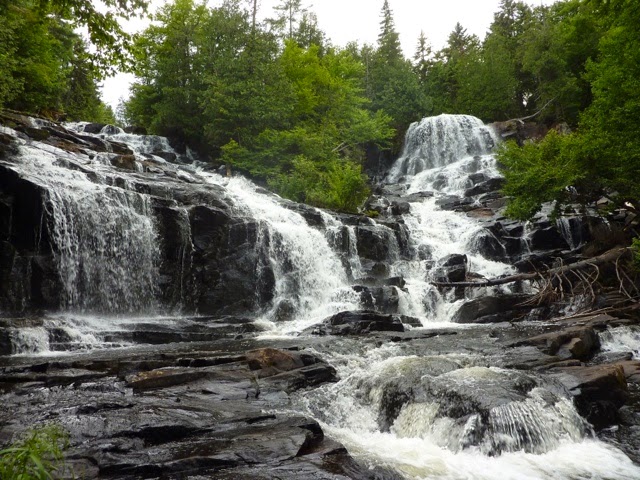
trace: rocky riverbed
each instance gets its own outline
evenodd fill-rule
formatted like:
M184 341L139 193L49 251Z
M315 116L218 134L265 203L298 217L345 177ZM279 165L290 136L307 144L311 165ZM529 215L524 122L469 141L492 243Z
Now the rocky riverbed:
M639 478L640 469L640 346L635 305L622 292L614 268L602 266L600 282L581 292L552 285L553 302L525 282L490 288L435 288L432 283L466 281L545 269L590 258L627 241L623 228L635 220L622 210L605 218L595 212L575 214L555 222L543 215L526 225L504 218L499 179L489 152L498 137L481 129L476 155L456 154L442 165L415 171L410 141L394 177L376 187L365 208L370 216L333 214L283 200L241 179L227 179L204 169L157 137L132 136L111 127L82 124L64 126L5 112L0 137L0 389L4 408L0 414L0 443L6 444L30 426L54 421L70 433L65 476L80 478L280 478L301 479L490 478L498 470L506 478ZM420 158L432 158L418 145Z

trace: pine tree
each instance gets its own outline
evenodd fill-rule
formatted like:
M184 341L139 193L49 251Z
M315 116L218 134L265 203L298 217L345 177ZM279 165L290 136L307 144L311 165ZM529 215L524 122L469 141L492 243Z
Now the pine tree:
M418 39L418 44L413 58L414 62L414 70L418 76L421 83L425 83L431 64L432 49L423 30L422 30Z
M381 12L382 19L380 23L380 32L378 36L378 54L383 60L390 64L394 64L404 59L402 53L398 32L396 31L392 12L389 5L388 0L385 0Z

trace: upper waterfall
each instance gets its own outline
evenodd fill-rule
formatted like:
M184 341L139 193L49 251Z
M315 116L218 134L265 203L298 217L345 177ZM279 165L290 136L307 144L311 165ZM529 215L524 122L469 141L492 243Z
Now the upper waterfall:
M468 115L457 115L443 114L438 116L424 118L420 121L411 124L406 134L404 150L389 172L388 179L392 182L397 182L403 175L412 176L426 170L438 167L443 167L463 158L489 154L498 142L498 138L494 131L479 119Z

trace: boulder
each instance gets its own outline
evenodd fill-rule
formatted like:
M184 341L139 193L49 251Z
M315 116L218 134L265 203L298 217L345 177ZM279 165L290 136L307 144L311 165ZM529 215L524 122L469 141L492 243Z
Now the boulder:
M466 190L464 194L465 197L470 197L500 190L503 186L505 182L503 178L492 178L490 179L476 184L472 187Z
M377 313L372 311L363 310L361 311L344 311L327 318L317 325L308 329L310 333L317 335L361 335L376 331L381 332L404 332L403 316Z
M512 295L501 295L485 296L470 300L464 303L453 316L452 321L456 323L491 323L507 321L512 321L518 313L532 308L522 304L531 297L524 294L514 294Z
M551 371L556 373L557 377L574 396L576 406L581 414L592 424L599 429L615 423L618 409L625 403L629 395L623 366L616 364L606 364L594 366L576 366L552 369Z
M436 267L430 274L434 281L441 282L460 282L465 281L468 271L468 260L466 255L460 254L451 254L442 258L436 263Z
M520 342L516 345L532 345L536 346L549 355L555 355L563 359L568 359L572 358L580 360L588 360L597 352L600 346L600 342L599 337L593 328L589 326L574 326L560 330L531 337Z
M506 254L505 248L497 238L488 230L483 230L477 235L475 237L472 242L472 248L486 258L495 261L504 261Z
M364 308L381 313L388 314L392 314L397 313L399 304L399 295L397 287L393 286L369 286L357 285L352 287L354 291L360 293L361 301Z
M378 262L388 260L390 251L390 244L393 233L388 229L374 225L370 226L366 225L356 227L357 247L358 253L360 257Z
M88 123L84 126L83 130L84 132L94 134L99 134L106 125L107 124L97 123Z
M128 126L124 127L124 129L125 134L126 133L138 135L147 135L147 131L145 127L141 126Z
M556 226L552 226L534 230L530 235L530 248L533 250L542 250L565 249L570 247L559 231Z

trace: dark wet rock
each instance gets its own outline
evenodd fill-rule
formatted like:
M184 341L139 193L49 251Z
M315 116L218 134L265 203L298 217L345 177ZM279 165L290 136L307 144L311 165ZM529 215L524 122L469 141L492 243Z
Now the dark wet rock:
M399 276L384 278L374 277L366 277L354 279L354 283L361 286L373 287L378 286L392 286L397 287L401 289L405 287L406 283L403 277Z
M91 145L92 149L98 152L109 152L111 149L109 142L100 138L94 136L78 134L76 137Z
M439 266L447 267L459 265L466 265L468 262L468 257L464 254L450 254L438 260Z
M346 478L370 478L339 443L326 439L319 424L314 420L298 415L264 413L264 409L287 405L290 391L336 380L334 369L308 352L262 348L257 350L241 351L235 356L203 351L190 358L150 354L133 361L125 361L126 357L93 361L82 360L91 370L74 368L76 359L3 368L1 386L12 385L2 396L3 405L12 410L0 412L0 444L4 444L16 434L33 424L39 424L52 419L70 434L66 468L75 477L89 475L102 478L151 478L157 476L219 478L245 478L244 473L254 470L266 472L280 469L295 478L294 471L316 472L318 478L333 478L332 473L344 473ZM24 395L29 395L31 401L23 402Z
M363 258L375 261L383 261L388 260L393 236L393 232L387 228L375 225L373 226L358 226L356 229L357 244L358 254Z
M303 204L296 203L286 201L282 205L286 208L300 214L307 222L311 227L317 227L321 228L325 226L325 222L323 217L321 211L316 208Z
M98 134L99 134L106 125L107 124L97 123L88 123L84 126L83 131L87 133Z
M462 305L454 315L452 321L459 323L492 323L517 320L521 313L532 307L522 304L531 297L527 295L521 294L515 294L511 295L505 295L485 296L467 301Z
M434 270L431 273L433 280L437 282L461 282L465 281L467 274L467 268L466 264L464 265L456 265L445 267L444 266L438 267Z
M123 129L125 133L133 134L138 135L147 135L147 130L145 127L141 126L137 126L133 125L135 126L127 126Z
M127 170L136 171L137 167L136 159L134 155L116 155L111 160L112 165L118 168L126 169Z
M176 154L172 152L161 151L157 151L153 153L153 154L167 161L172 163L177 162L178 158L177 154Z
M392 314L397 313L399 304L399 295L398 288L394 286L367 286L357 285L352 287L356 292L360 293L362 306L366 309L386 314Z
M44 129L31 127L27 126L20 126L16 129L23 133L32 139L39 141L43 141L49 138L51 134L48 130Z
M374 278L381 279L388 278L390 273L390 266L386 262L380 261L373 261L365 259L361 262L362 272L368 278Z
M381 214L385 213L390 207L391 204L387 198L383 196L373 195L367 200L364 206L364 211L372 211L377 212Z
M401 215L406 214L410 212L410 203L407 201L400 201L394 200L391 204L391 211L392 215Z
M341 312L325 319L321 324L314 326L309 329L309 333L317 335L361 335L379 331L405 332L402 315L383 314L372 311L349 311Z
M552 267L558 258L562 257L562 251L558 250L554 250L541 253L534 253L526 255L524 258L513 263L513 265L519 272L528 273L547 269Z
M520 372L493 369L482 367L472 367L463 369L455 369L431 380L424 385L424 390L417 393L415 401L446 399L441 406L443 415L453 418L459 418L471 414L480 413L482 417L487 418L491 409L511 402L524 400L528 392L539 384L531 375Z
M574 358L580 360L589 360L599 348L600 344L599 338L594 329L588 326L575 326L529 338L518 343L518 344L533 345L538 347L548 354L557 356L564 359Z
M488 179L485 173L478 172L477 173L473 173L471 174L467 177L470 182L474 185L476 185L485 181Z
M108 140L112 152L117 154L124 155L131 155L134 153L126 144L119 142L112 141Z
M438 260L436 264L436 268L432 273L433 280L439 282L460 282L465 280L468 272L468 259L466 255L462 254L450 254Z
M13 344L9 330L4 328L0 330L0 356L5 356L13 354Z
M398 416L404 405L415 400L415 396L425 376L434 377L461 368L460 364L452 360L442 357L408 357L387 367L380 377L372 379L363 386L364 393L370 395L372 390L380 389L380 402L378 418L378 423L382 431L388 431Z
M611 365L585 366L558 368L551 371L556 373L557 377L575 397L575 403L578 410L585 418L597 428L602 428L616 422L618 409L624 404L628 397L628 391L624 368L618 364Z
M380 389L373 398L380 398L379 423L383 431L393 428L400 433L407 430L419 436L421 426L415 424L415 415L433 415L436 422L438 418L446 419L447 432L438 431L437 436L442 445L454 451L470 447L478 448L485 454L494 455L505 451L522 450L533 452L545 449L545 438L527 435L514 435L515 430L523 426L511 420L522 415L522 421L536 422L532 415L542 415L545 408L555 408L561 398L550 390L542 387L538 378L527 373L482 367L463 368L454 362L437 369L429 368L429 356L407 360L391 365L377 377L371 378L365 389ZM587 431L587 426L576 418L577 426ZM429 409L428 405L438 405L437 410ZM540 412L534 414L527 404ZM510 443L509 436L514 443Z
M530 236L530 248L533 250L542 250L565 249L569 247L566 241L555 226L552 226L547 228L539 229L533 231Z
M436 200L436 204L443 210L464 210L474 202L471 198L461 198L456 196L450 195L440 197Z
M493 178L483 182L477 183L472 187L466 190L464 194L465 197L470 197L478 195L496 191L502 188L505 182L503 178Z
M488 230L483 230L473 239L472 248L486 258L495 261L504 261L507 253L505 248L501 242Z

